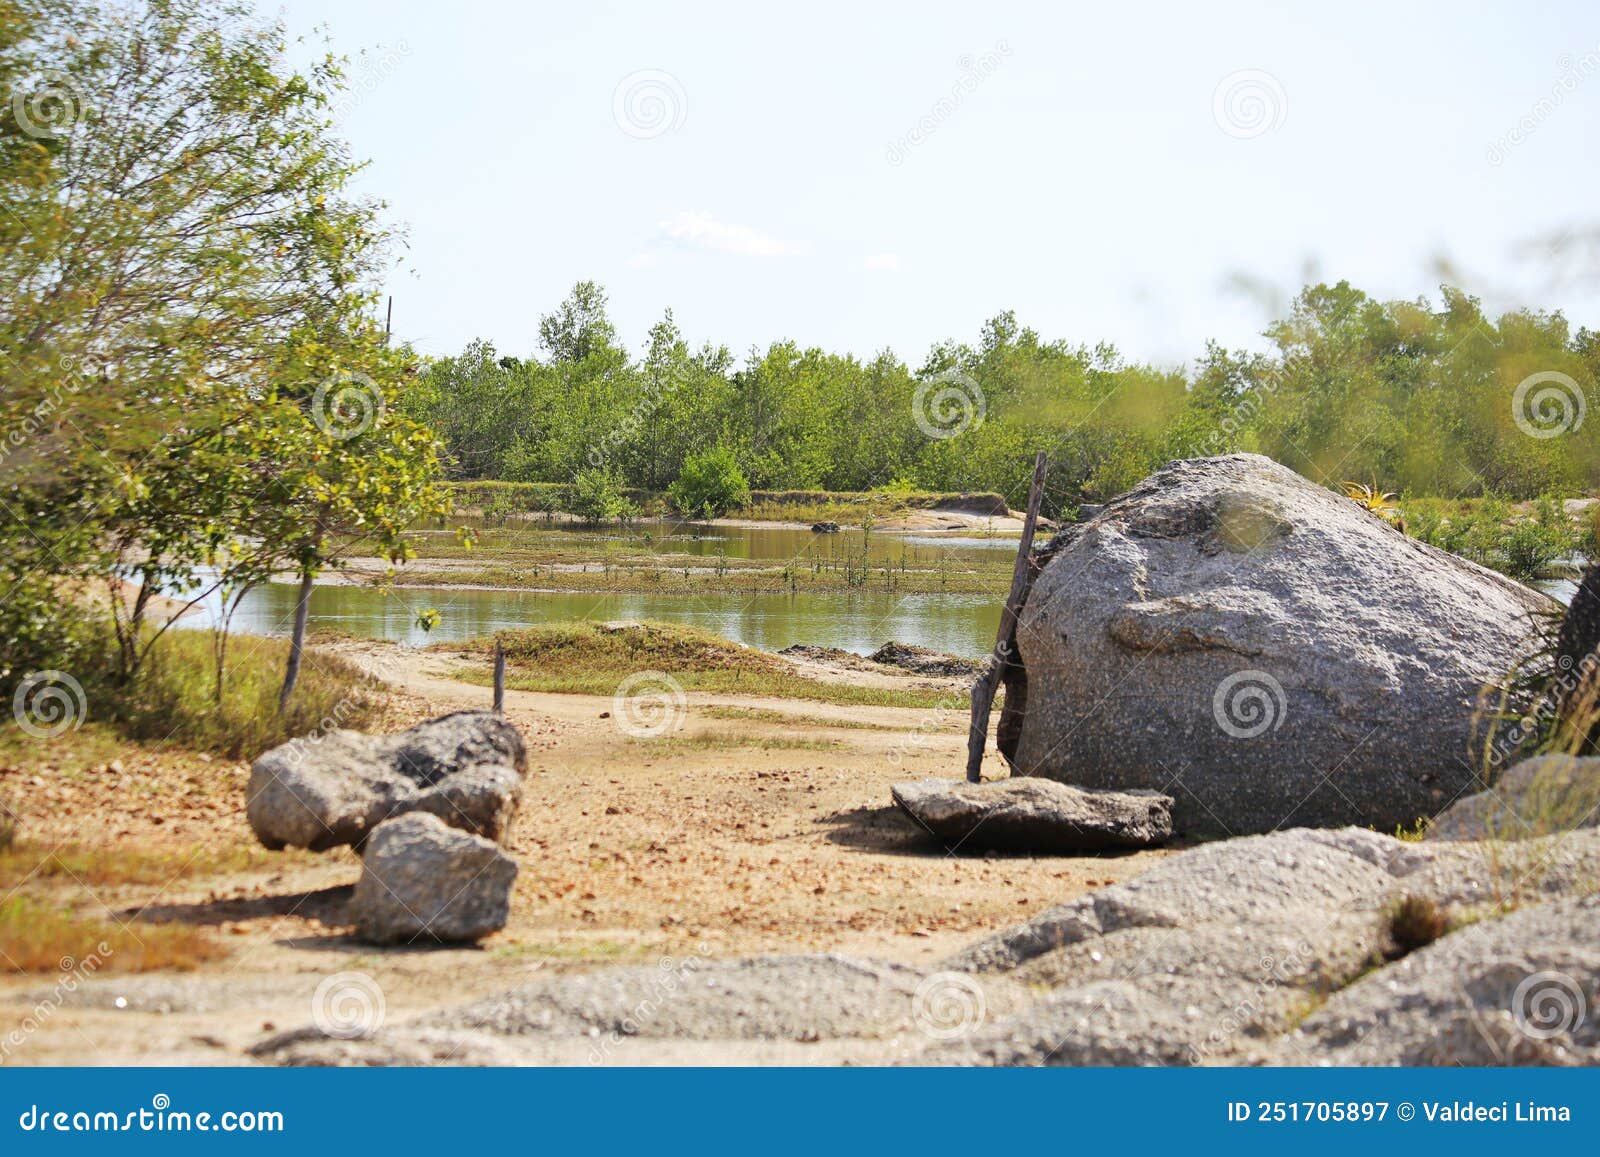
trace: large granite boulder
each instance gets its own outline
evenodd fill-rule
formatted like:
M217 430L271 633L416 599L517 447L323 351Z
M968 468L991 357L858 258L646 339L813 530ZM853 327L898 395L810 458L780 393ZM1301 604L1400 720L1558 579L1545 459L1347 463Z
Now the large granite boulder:
M1359 505L1259 455L1234 455L1173 463L1040 549L1034 585L1019 618L1000 732L1001 749L1017 772L1095 788L1149 788L1175 796L1175 826L1188 834L1244 834L1292 826L1372 825L1391 829L1437 812L1474 785L1478 764L1472 756L1478 695L1532 648L1538 614L1558 609L1551 600L1505 577L1409 538Z
M342 845L360 847L375 827L386 819L413 811L433 814L451 826L498 841L504 839L520 800L527 755L519 731L502 717L488 712L460 712L440 717L394 735L371 735L340 729L320 736L298 738L264 753L253 765L247 793L247 816L260 841L271 850L291 846L320 850Z
M1461 840L1521 840L1580 828L1600 826L1600 758L1553 754L1526 759L1512 767L1489 789L1460 799L1428 825L1428 839Z
M1163 843L1172 837L1171 797L1152 792L1090 791L1033 776L977 784L936 778L891 786L894 803L951 851L1006 850L1049 854L1148 847Z
M382 944L420 941L472 942L503 928L509 917L509 897L519 866L492 841L450 827L431 814L413 813L383 822L370 835L363 858L362 869L349 909L362 938Z

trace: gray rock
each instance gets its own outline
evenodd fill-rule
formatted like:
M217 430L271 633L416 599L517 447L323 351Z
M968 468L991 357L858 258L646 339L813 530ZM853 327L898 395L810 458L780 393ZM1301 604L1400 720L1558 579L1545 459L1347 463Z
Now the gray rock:
M1259 455L1173 462L1087 521L1067 528L1040 552L1038 574L1020 617L1000 731L1001 747L1017 771L1093 788L1150 788L1174 795L1176 828L1187 834L1234 835L1295 826L1371 825L1390 830L1436 812L1474 784L1473 719L1479 689L1499 679L1533 644L1535 616L1555 603L1500 575L1408 538L1356 504Z
M1600 1065L1600 897L1592 894L1528 907L1458 930L1336 993L1327 1003L1258 1059L1293 1065Z
M450 827L429 813L412 813L378 824L368 840L350 911L361 937L380 944L430 940L446 942L473 942L503 927L509 917L509 895L519 867L492 841Z
M518 729L500 716L487 712L459 712L429 721L398 734L371 736L342 728L318 737L299 738L262 754L253 765L247 793L247 816L260 841L271 850L291 846L321 850L345 844L360 847L373 829L387 818L413 812L432 814L454 827L495 840L504 840L520 800L527 755Z
M1457 801L1429 825L1426 838L1444 840L1520 840L1579 828L1600 826L1600 757L1576 757L1568 755L1547 755L1524 760L1511 768L1489 789Z
M1148 847L1163 843L1172 836L1171 797L1151 792L1089 791L1045 779L1019 778L976 784L932 777L918 782L893 785L891 793L895 803L950 850L974 851L996 849L1050 853Z
M509 1054L522 1064L785 1063L880 1062L908 1057L929 1043L964 1032L1028 1002L1029 993L1005 979L932 974L899 965L832 955L791 955L720 961L695 954L642 965L619 966L552 978L384 1028L361 1040L342 1040L310 1027L266 1039L251 1052L282 1064L409 1064L448 1054L453 1043L476 1062L451 1058L450 1063L499 1063Z

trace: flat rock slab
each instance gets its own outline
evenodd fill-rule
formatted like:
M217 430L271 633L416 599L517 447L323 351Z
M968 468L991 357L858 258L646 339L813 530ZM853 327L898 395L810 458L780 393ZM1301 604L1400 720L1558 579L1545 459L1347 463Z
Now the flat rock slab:
M894 803L951 850L1004 850L1043 853L1066 853L1156 846L1172 838L1172 798L1152 791L1094 791L1040 778L1018 778L979 784L934 778L892 786Z
M360 936L376 943L407 943L415 941L472 942L501 929L509 919L509 897L519 866L492 841L451 828L431 814L414 813L381 823L369 838L350 910Z
M247 792L247 816L262 844L275 850L290 846L321 850L344 845L360 848L374 828L385 820L410 812L430 813L453 827L502 842L520 801L527 754L520 732L502 717L489 712L459 712L431 720L394 735L373 735L343 729L296 739L267 751L254 762Z

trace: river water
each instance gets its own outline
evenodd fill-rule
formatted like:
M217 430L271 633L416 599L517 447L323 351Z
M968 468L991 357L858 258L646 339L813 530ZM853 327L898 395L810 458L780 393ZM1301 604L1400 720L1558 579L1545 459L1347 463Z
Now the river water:
M835 647L865 655L891 639L968 657L986 655L993 647L1001 609L999 597L972 594L804 593L671 595L549 592L416 587L320 586L313 592L310 626L415 645L472 638L500 630L557 621L647 619L694 625L757 648L776 650L798 643ZM647 530L653 551L786 561L822 549L832 552L847 536L819 536L791 528L698 527L691 524L659 524ZM977 536L966 538L878 534L870 541L874 563L910 558L913 565L927 565L928 555L1016 549L1016 538ZM234 629L250 633L284 634L291 625L296 586L275 582L249 592L234 617ZM1560 581L1538 584L1562 602L1570 600L1575 584ZM185 626L204 626L215 620L215 603L185 619ZM531 533L556 539L600 533L555 527ZM429 632L416 626L418 612L429 608L439 611L438 624ZM619 542L637 544L639 532L615 536ZM849 536L860 550L859 532Z

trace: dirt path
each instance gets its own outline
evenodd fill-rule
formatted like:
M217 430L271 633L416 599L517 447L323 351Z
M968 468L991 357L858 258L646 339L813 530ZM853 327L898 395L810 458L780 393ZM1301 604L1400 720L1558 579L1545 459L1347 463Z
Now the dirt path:
M606 697L509 692L505 709L529 742L530 766L523 806L508 847L521 864L508 928L477 949L377 951L348 937L341 909L360 868L351 853L255 855L238 870L156 884L92 886L72 879L25 880L19 890L46 903L111 914L136 929L150 919L198 924L224 944L226 955L191 972L130 975L111 971L63 996L59 975L4 976L0 981L0 1042L11 1025L38 1024L0 1063L240 1063L262 1032L310 1022L317 986L333 973L369 977L392 1016L512 986L538 970L583 968L597 963L782 952L835 951L927 965L963 944L1088 889L1142 871L1161 853L1077 858L950 857L889 807L890 783L933 775L955 777L963 765L965 713L691 694L676 727L654 738L625 735ZM69 761L0 769L0 787L19 805L23 831L40 844L100 842L174 849L252 847L241 804L247 767L185 754L135 752L109 771L92 749ZM395 686L393 728L457 707L484 707L487 690L451 678L452 657L349 642L342 652L382 672Z

